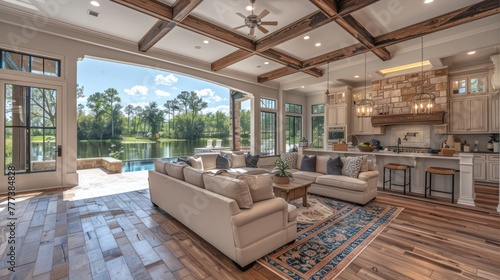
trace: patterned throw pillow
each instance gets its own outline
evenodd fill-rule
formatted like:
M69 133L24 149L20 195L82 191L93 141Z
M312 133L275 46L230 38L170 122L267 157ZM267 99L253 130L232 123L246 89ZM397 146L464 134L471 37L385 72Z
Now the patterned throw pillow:
M229 169L230 167L228 156L227 154L223 156L219 155L217 155L216 162L216 168L219 169Z
M343 163L339 155L338 157L331 159L330 158L327 162L327 174L332 175L342 175Z
M258 167L257 165L260 155L257 155L253 156L249 153L247 153L245 157L246 167Z
M285 153L280 155L280 158L287 164L288 164L290 169L296 169L297 167L297 156L298 156L297 152L293 152L289 153Z
M362 162L363 160L363 156L359 157L347 157L343 166L342 171L342 175L345 175L350 177L357 178L359 174L361 167Z
M310 156L304 155L302 159L300 170L301 171L305 171L316 172L316 158L318 158L314 155L315 156Z

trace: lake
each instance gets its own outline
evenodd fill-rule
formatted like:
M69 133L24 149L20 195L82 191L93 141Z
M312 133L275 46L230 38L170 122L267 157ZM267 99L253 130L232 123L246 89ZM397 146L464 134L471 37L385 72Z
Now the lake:
M155 158L168 158L193 155L195 148L201 148L205 147L207 143L207 139L200 139L198 140L187 140L167 142L147 143L116 143L115 151L123 147L124 152L121 158L123 160L150 159ZM109 156L110 150L112 143L102 141L80 142L77 143L77 158L82 158L105 157ZM222 144L223 147L229 147L229 139L223 139Z

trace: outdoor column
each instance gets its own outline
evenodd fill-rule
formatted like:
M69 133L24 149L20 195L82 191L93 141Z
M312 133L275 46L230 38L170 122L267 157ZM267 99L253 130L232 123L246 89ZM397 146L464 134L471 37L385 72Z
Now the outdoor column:
M475 206L474 200L475 196L474 187L473 164L473 158L475 157L471 154L459 153L460 164L460 187L459 198L457 204L469 205L470 206Z

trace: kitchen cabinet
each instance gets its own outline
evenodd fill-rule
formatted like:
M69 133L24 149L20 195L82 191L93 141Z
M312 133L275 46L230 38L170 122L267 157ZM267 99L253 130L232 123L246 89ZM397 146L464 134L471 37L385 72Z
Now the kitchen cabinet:
M481 181L486 181L487 156L485 155L475 155L474 158L474 180Z
M385 134L385 126L380 126L376 127L372 126L371 119L371 117L359 118L355 116L355 108L352 108L351 113L351 132L349 133L356 135L366 135Z
M333 105L342 104L346 104L346 92L344 91L340 91L342 92L334 92L328 95L327 100L327 104L333 106Z
M458 98L450 98L449 132L452 134L455 133L467 133L488 132L488 96L474 96L476 97Z
M488 158L487 180L488 182L499 183L500 181L500 155L496 154L498 155L489 155Z
M496 133L500 132L500 94L496 94L491 96L491 106L490 115L491 113L490 120L490 131L494 133Z
M488 77L487 73L479 73L475 74L453 78L452 77L450 85L451 89L450 92L452 97L457 96L464 96L472 94L476 95L477 94L483 94L488 93Z
M474 157L474 180L483 182L494 183L500 183L500 154L491 155L477 154Z
M344 104L344 105L327 106L327 125L328 127L335 126L346 125L346 105Z

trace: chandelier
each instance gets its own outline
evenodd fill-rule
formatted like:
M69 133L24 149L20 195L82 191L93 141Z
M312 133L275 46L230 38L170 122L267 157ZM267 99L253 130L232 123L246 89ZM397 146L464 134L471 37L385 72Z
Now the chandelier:
M363 99L358 102L356 102L355 107L355 113L356 117L360 118L367 117L371 117L373 113L373 110L375 103L373 100L369 99L366 98L367 92L367 81L366 60L366 52L365 55L365 60L364 64L365 76L365 88L364 95Z
M432 113L434 106L435 95L431 93L424 92L424 80L425 82L423 67L424 60L423 51L423 37L421 37L421 77L422 81L421 88L421 92L411 97L411 101L413 114L428 114Z

